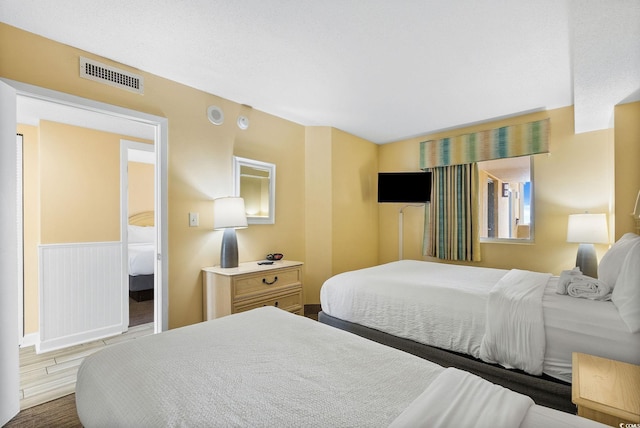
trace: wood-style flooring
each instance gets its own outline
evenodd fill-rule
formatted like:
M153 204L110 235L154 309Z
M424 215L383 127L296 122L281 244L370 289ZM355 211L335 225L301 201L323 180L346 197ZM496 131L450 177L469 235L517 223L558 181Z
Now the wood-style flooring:
M153 301L136 302L130 299L130 326L128 331L121 335L63 349L40 354L36 354L34 346L20 348L20 404L22 410L65 396L74 392L77 371L84 358L92 353L112 344L133 339L153 333Z
M63 396L74 393L77 373L79 367L85 357L112 344L135 339L142 336L153 334L153 324L149 323L129 328L127 332L121 335L42 354L36 354L34 346L20 348L20 406L21 410L26 409Z

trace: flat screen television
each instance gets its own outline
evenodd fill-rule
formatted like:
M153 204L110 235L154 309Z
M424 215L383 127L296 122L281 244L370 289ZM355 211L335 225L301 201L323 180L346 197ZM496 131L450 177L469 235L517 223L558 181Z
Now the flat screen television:
M387 203L424 203L430 201L431 189L431 172L380 172L378 175L378 202Z

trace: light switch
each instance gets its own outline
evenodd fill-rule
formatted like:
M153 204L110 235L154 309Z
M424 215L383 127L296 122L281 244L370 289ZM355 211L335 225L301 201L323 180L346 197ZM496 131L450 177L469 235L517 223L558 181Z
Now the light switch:
M192 227L198 227L199 225L199 214L197 213L191 213L190 211L189 216L189 226Z

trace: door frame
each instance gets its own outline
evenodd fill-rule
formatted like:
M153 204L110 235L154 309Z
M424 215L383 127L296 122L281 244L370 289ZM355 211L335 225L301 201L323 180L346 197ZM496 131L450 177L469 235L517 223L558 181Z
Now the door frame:
M128 249L128 220L129 212L128 208L129 202L128 193L129 175L128 168L130 151L155 153L155 145L148 144L129 140L122 138L120 140L120 221L121 239L123 247L122 256L123 275L122 279L123 293L123 313L123 330L127 330L129 326L129 275L128 268L129 264ZM154 278L154 295L157 291L157 285ZM154 176L154 197L157 189ZM154 160L153 162L155 171L155 156L153 156Z
M153 127L155 152L155 196L156 252L154 315L154 333L168 330L168 184L168 118L153 115L104 103L24 83L2 78L1 80L15 89L17 97L26 97L48 102L62 106L75 108L127 120L133 121ZM22 334L18 339L22 342ZM17 255L22 260L22 254Z
M19 329L19 312L15 304L18 299L18 256L16 250L18 246L17 237L17 185L16 120L16 108L17 100L15 88L3 83L0 86L0 195L7 206L0 211L0 231L2 238L0 245L0 374L2 380L0 384L0 425L4 425L20 411L19 394L20 383L19 374L19 359L18 342L16 335Z
M18 274L17 278L19 302L18 308L19 330L19 337L21 341L24 336L24 228L23 219L24 215L23 208L23 194L24 186L23 182L24 172L23 168L24 136L16 132L16 176L17 184L16 188L17 192L16 204L17 224L17 236Z

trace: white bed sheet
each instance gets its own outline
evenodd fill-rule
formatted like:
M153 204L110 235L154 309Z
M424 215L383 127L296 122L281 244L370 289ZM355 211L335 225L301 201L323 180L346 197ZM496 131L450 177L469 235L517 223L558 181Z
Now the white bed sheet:
M265 427L321 426L326 427L387 427L444 371L442 367L414 356L273 307L265 307L111 346L86 358L79 370L76 387L76 401L79 418L84 427L106 426L115 427L197 426L220 427L238 426ZM524 417L522 427L537 427L554 416L577 427L594 427L599 425L585 419L532 405Z
M154 256L155 252L155 247L153 243L149 244L145 243L130 243L128 246L129 269L128 274L132 276L145 275L153 274L154 270L155 260Z
M484 268L409 260L404 260L333 276L321 287L321 303L323 312L330 316L432 346L479 357L480 346L485 332L487 295L492 288L509 270ZM612 303L571 297L555 293L558 277L552 277L546 287L543 297L543 315L545 322L546 348L542 372L565 382L571 382L571 352L585 352L636 364L640 364L640 335L629 333ZM443 292L435 295L431 287L437 287Z
M629 332L616 307L611 301L598 301L567 296L555 293L558 277L552 277L545 290L543 297L543 311L545 323L546 349L543 371L553 377L571 382L571 352L580 352L621 361L633 364L640 364L640 334Z

